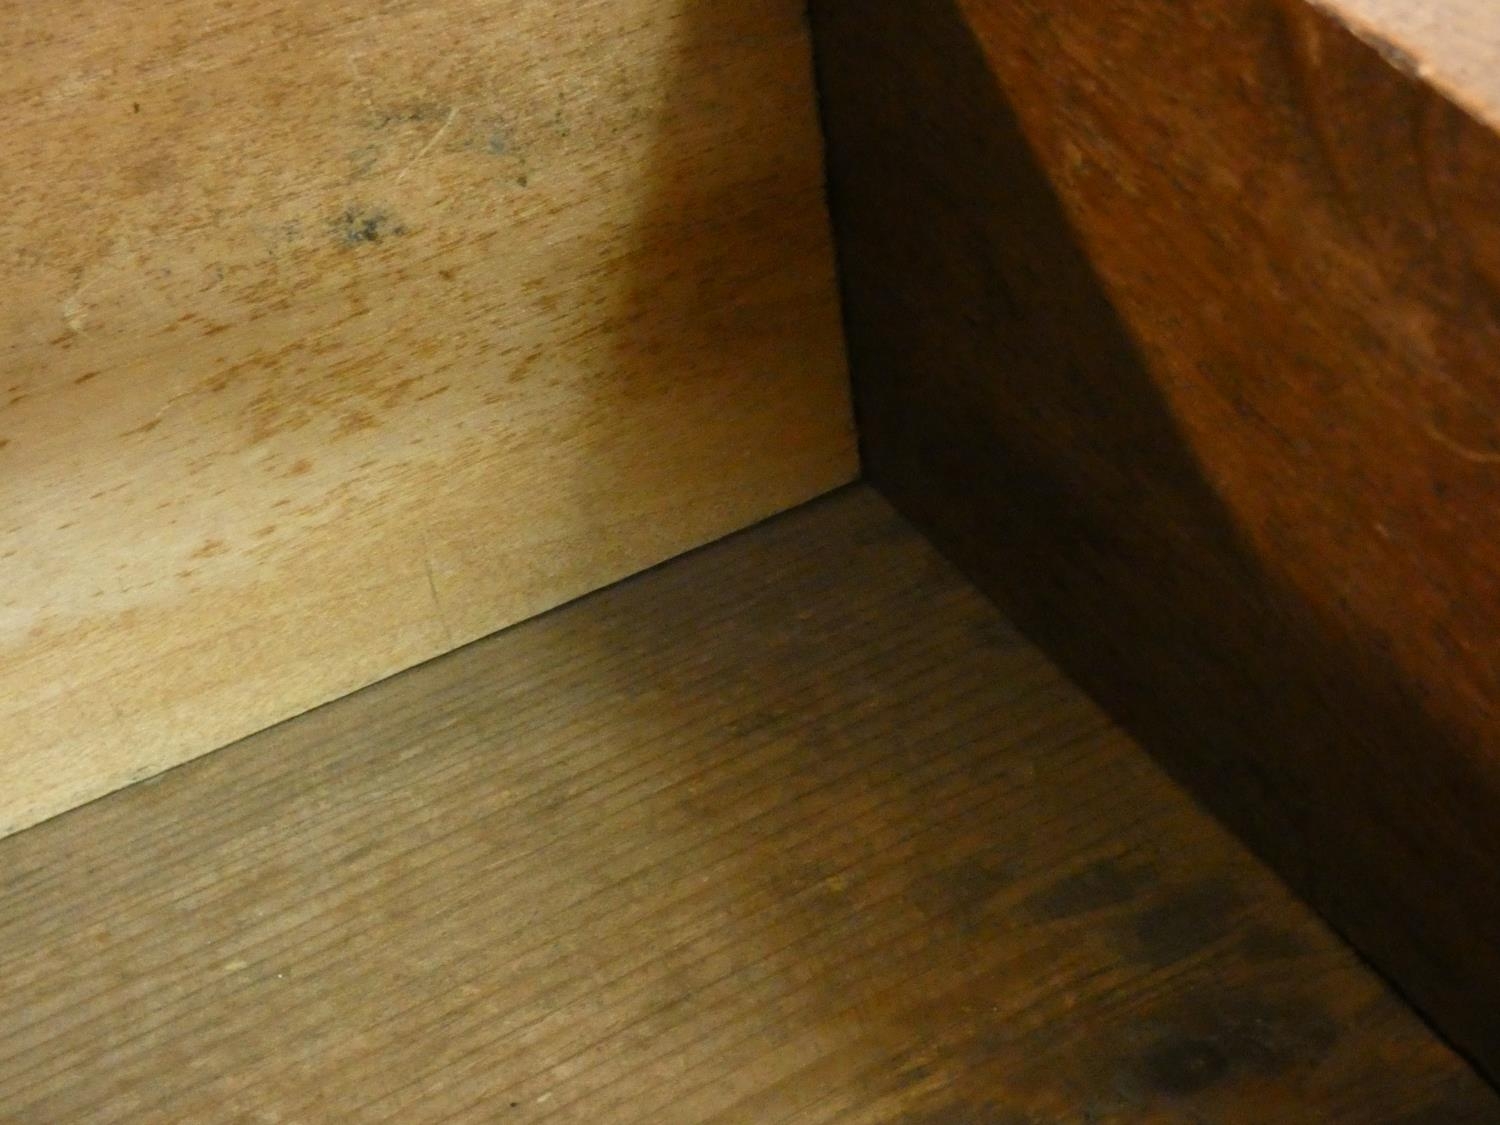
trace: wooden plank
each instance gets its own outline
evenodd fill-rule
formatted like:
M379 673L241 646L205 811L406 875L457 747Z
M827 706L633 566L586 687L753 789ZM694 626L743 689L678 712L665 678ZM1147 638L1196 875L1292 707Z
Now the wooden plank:
M1497 557L1500 277L1500 145L1492 128L1425 85L1400 51L1378 50L1327 13L1296 2L1217 0L1187 8L1124 0L1069 6L1037 1L820 2L814 7L823 50L836 210L866 452L873 476L1011 609L1017 620L1495 1073L1500 1073L1500 573Z
M712 6L665 0L552 4L532 0L122 1L0 1L0 120L8 150L0 169L0 288L0 832L10 831L284 718L849 481L855 468L803 10L795 0Z
M867 489L853 489L0 843L7 898L1 921L0 1116L20 1121L426 1121L925 1123L973 1122L1472 1123L1500 1121L1500 1101L1346 949Z

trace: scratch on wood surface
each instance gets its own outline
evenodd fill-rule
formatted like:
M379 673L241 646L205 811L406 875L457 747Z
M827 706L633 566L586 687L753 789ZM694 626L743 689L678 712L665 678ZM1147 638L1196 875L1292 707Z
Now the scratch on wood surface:
M423 559L424 570L431 600L436 618L442 628L446 645L451 650L454 646L454 637L443 607L436 583L430 554L424 552Z
M1481 465L1500 464L1500 451L1478 449L1452 436L1444 430L1437 420L1429 415L1421 418L1420 429L1425 436L1449 452L1468 463ZM1394 391L1377 381L1372 381L1368 387L1390 405L1392 409L1404 414L1408 412L1407 402ZM1448 385L1462 389L1462 382L1443 369L1441 363L1433 363L1432 370Z
M1478 450L1446 434L1435 421L1428 419L1424 425L1425 432L1436 442L1460 458L1474 464L1500 464L1500 452Z
M141 435L148 433L156 428L177 403L198 393L196 388L182 389L179 385L156 412L150 420L124 433L122 437Z
M160 308L171 308L151 279L170 276L170 270L146 260L128 236L120 233L112 239L110 250L91 265L77 269L78 287L61 301L60 312L70 331L79 335L86 329L91 311L83 298L107 281L114 280L118 291L122 280L134 300L154 301Z
M451 107L445 120L423 146L396 175L395 182L399 184L414 167L419 162L433 149L453 124L459 114L461 107L455 105Z
M89 313L83 302L83 297L103 280L105 274L102 270L91 279L81 284L75 292L61 302L61 314L69 329L76 334L83 332L87 325Z
M182 400L191 396L197 392L192 388L185 390L178 390L169 397L155 415L153 422L159 423L171 409L175 405Z

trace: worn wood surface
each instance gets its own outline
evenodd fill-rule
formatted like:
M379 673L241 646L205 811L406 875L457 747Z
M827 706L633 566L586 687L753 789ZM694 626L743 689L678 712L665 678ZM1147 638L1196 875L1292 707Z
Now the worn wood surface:
M1328 15L1294 0L1216 0L1200 4L818 0L834 185L865 453L875 479L1009 606L1017 621L1199 791L1460 1041L1500 1074L1500 428L1500 145L1493 130L1423 84L1401 54L1377 50Z
M843 493L0 843L5 909L0 912L0 1118L18 1121L769 1123L1299 1123L1367 1125L1500 1122L1500 1102L1367 969L866 488Z
M545 3L536 0L152 2L0 2L0 197L0 695L0 834L154 772L841 484L855 472L803 8L796 0Z

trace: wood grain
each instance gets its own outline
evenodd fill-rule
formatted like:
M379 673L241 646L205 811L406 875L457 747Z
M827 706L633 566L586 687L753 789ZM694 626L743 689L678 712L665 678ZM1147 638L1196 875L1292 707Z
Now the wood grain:
M953 1123L1475 1123L1500 1121L1500 1102L1369 971L869 491L855 488L0 843L7 909L0 913L0 1116L13 1121L362 1121Z
M0 510L0 832L12 830L241 736L849 481L856 472L803 13L795 0L722 5L672 0L546 4L536 0L145 2L36 4L0 2L0 122L8 147L0 172Z
M1294 0L1218 0L1184 9L1128 0L1068 6L1039 1L815 4L823 51L834 190L866 454L873 476L1009 607L1018 621L1492 1071L1500 1075L1500 575L1494 544L1500 501L1500 301L1500 143L1494 132L1326 13Z

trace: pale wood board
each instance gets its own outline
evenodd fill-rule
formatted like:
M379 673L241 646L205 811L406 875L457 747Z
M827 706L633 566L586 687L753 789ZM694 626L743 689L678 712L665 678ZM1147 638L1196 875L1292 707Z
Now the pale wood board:
M1448 97L1495 126L1500 126L1500 72L1495 64L1500 55L1500 6L1488 0L1311 0L1314 5L1347 25L1380 49L1390 62L1432 84Z
M796 0L717 4L670 0L212 3L208 0L0 2L0 198L0 712L0 833L11 831L354 689L849 481L856 472L803 12Z
M497 1122L983 1125L1333 1125L1471 1125L1500 1121L1500 1102L1368 970L868 490L856 487L1 843L0 1119L22 1122Z

